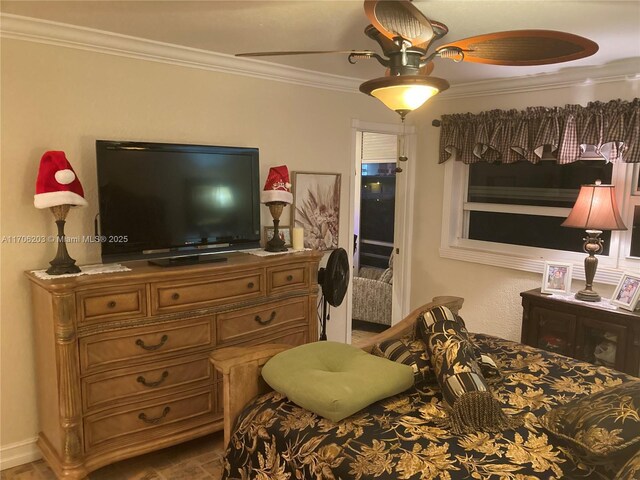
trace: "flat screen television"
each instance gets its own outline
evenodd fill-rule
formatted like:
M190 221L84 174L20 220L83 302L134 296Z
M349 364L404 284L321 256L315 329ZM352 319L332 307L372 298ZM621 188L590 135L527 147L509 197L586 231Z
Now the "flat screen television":
M259 149L252 148L96 140L96 149L99 204L98 220L103 262L143 259L160 259L159 264L168 265L199 261L222 261L224 257L217 255L204 255L214 252L238 250L258 247L260 238Z

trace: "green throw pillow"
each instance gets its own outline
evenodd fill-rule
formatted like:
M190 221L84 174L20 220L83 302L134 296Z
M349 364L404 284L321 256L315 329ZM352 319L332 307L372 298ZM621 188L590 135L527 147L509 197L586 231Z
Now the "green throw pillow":
M625 383L587 396L581 397L563 405L556 407L541 417L540 422L553 435L565 440L590 461L602 461L618 455L625 455L631 450L640 449L640 380Z
M399 393L413 386L413 372L411 367L372 355L351 345L334 342L323 341L301 345L277 354L264 365L261 375L270 387L285 395L294 403L332 421L337 422L380 400Z

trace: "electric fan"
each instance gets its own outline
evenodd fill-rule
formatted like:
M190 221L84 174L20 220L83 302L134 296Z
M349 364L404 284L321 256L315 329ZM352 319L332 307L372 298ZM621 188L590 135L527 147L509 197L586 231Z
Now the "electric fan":
M318 282L322 291L322 307L320 320L321 326L321 331L320 340L327 340L326 331L326 325L329 318L329 306L338 307L342 302L345 296L349 282L349 263L346 250L342 248L338 248L331 253L325 268L320 268L318 272Z

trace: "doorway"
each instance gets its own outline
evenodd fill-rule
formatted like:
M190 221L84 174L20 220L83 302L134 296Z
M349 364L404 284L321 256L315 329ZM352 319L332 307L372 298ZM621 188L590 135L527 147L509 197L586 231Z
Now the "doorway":
M355 152L352 209L352 217L354 239L352 256L353 262L353 279L351 283L350 312L348 323L347 341L357 344L401 320L409 307L407 248L411 233L409 228L412 204L409 200L410 170L406 162L398 163L399 143L403 141L415 145L414 131L404 132L395 125L383 125L359 124L355 132ZM409 148L412 154L415 148Z

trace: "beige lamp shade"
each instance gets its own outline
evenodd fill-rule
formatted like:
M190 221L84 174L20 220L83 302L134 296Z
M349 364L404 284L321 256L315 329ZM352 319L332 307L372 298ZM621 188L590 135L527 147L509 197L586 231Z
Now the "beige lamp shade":
M360 91L377 98L389 108L399 113L402 118L408 113L420 107L430 98L440 92L450 87L447 81L439 78L420 75L404 75L402 76L389 76L374 79L364 83L360 87Z
M619 213L615 196L615 187L612 185L603 185L597 182L595 184L582 186L575 204L566 220L561 225L567 227L580 228L586 230L625 230L627 229L623 222Z

